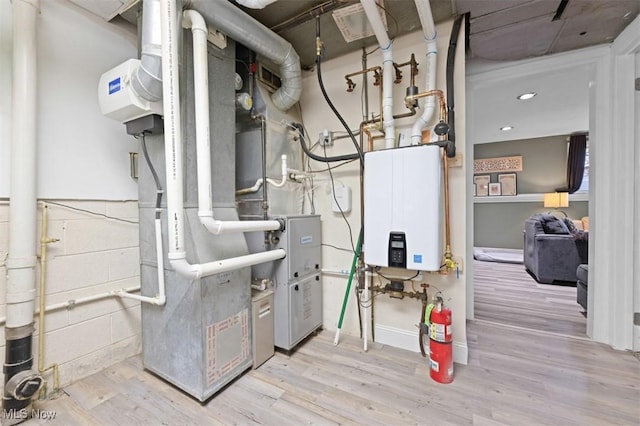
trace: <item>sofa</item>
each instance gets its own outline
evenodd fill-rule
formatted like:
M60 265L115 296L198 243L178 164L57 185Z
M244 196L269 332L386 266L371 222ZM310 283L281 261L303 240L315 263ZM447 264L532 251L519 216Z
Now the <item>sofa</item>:
M588 264L580 264L577 269L576 273L577 279L577 303L583 308L585 312L587 311L588 289Z
M576 272L579 265L588 263L588 232L577 229L572 219L561 219L549 214L534 214L525 221L524 232L524 265L526 269L538 282L546 284L577 281Z

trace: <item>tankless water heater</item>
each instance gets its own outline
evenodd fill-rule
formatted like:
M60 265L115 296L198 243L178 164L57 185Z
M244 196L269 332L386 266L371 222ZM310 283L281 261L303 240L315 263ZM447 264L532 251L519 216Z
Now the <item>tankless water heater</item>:
M401 148L373 151L365 154L364 188L364 259L367 264L386 267L397 267L415 270L432 271L439 270L442 258L441 243L441 152L439 147L432 145L419 145Z

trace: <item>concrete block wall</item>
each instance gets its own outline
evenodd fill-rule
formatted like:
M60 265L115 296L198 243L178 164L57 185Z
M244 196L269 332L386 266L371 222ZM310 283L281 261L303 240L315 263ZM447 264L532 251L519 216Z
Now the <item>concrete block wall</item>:
M138 288L140 284L138 225L138 201L84 201L52 200L47 202L48 214L47 237L60 240L47 246L45 305L49 306L109 292L121 288ZM95 301L76 305L71 308L60 309L46 313L44 325L44 362L46 367L53 363L59 364L61 386L66 385L141 352L140 302L111 296ZM4 264L8 250L9 208L8 201L0 201L0 317L5 318L6 268ZM36 330L33 343L34 351L34 368L37 368L37 336L39 332L36 315L34 319ZM4 323L0 331L0 355L4 361ZM41 222L39 215L37 245L39 254L39 242ZM53 379L48 371L47 379ZM50 380L49 389L54 385Z

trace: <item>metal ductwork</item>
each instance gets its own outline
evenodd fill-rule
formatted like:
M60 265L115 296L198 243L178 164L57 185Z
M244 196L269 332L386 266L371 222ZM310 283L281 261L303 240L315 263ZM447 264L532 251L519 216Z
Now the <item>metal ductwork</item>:
M280 67L280 74L282 85L271 97L276 107L282 111L286 111L299 101L302 89L300 59L291 44L231 3L226 0L192 0L191 7L199 11L208 23L243 45L270 60Z
M141 39L141 62L140 66L136 71L132 73L132 79L131 83L134 90L139 96L151 102L156 102L162 99L163 88L162 83L162 43L160 19L160 0L144 0L143 5Z

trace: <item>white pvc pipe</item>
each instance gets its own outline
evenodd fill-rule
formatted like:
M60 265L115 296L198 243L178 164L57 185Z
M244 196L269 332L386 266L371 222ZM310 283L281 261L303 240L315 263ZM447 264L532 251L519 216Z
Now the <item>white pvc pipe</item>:
M228 232L242 232L276 230L281 229L281 223L277 221L222 221L214 219L212 199L212 175L210 155L211 151L209 116L209 103L207 37L208 32L206 23L201 15L196 10L186 10L183 14L183 27L191 28L193 36L194 78L196 135L197 163L198 199L198 218L208 231L216 235Z
M165 153L168 226L168 258L172 267L181 275L193 279L283 258L287 255L283 249L215 261L203 264L189 264L186 259L186 254L184 246L184 228L182 140L179 81L178 69L179 71L177 36L178 31L177 20L177 11L175 0L161 0L162 54L164 129L165 137Z
M385 148L393 148L395 145L395 128L393 118L393 76L394 69L393 64L392 43L387 34L382 20L378 12L378 7L375 0L360 0L363 8L376 37L383 55L383 74L382 109L383 123L385 135Z
M46 306L45 313L62 309L73 309L75 306L100 300L111 297L118 296L117 292L123 291L129 293L139 291L141 287L137 286L135 287L126 288L121 290L111 291L81 298L75 299L71 299L67 301ZM6 317L0 317L0 325L6 323L7 319ZM36 315L40 312L39 308L36 308L33 314Z
M436 85L437 53L437 34L434 23L429 0L415 0L416 6L423 30L424 37L426 45L426 69L425 73L426 79L424 91L434 90ZM411 139L411 145L421 144L422 132L430 123L436 108L436 96L430 96L425 99L422 114L416 121L412 128Z
M7 328L16 328L33 324L34 303L36 291L36 246L37 236L36 159L37 142L36 137L37 109L37 46L36 33L39 10L39 0L14 0L12 8L13 30L13 43L12 124L9 223L9 247L6 263L7 272L6 301Z
M285 250L281 249L268 251L215 261L203 264L190 264L183 258L172 258L170 254L170 260L171 264L176 271L182 275L191 279L196 279L207 276L235 270L245 267L268 262L284 258L286 254Z
M124 289L115 290L114 294L120 297L132 299L160 306L164 306L166 303L165 282L164 277L164 264L162 236L161 219L156 217L155 222L156 252L157 262L158 294L154 297L135 295L129 293Z

